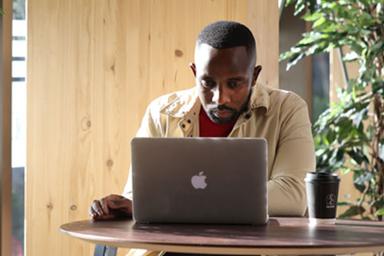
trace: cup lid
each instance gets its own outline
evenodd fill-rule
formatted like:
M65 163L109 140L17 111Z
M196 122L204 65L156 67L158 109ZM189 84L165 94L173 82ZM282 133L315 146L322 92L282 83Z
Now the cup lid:
M336 175L338 174L332 173L321 171L318 172L309 172L306 174L305 181L319 180L320 181L338 181L341 179Z

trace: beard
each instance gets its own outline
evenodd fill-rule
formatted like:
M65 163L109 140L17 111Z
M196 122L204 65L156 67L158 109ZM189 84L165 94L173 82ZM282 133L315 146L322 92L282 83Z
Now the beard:
M234 109L229 107L225 105L218 105L217 107L213 107L208 109L207 114L210 119L215 123L220 124L226 124L235 122L240 115L242 113ZM221 113L225 111L225 116L220 116L220 112Z
M215 123L220 124L225 124L232 123L236 122L239 116L246 111L247 111L248 107L249 97L248 97L247 101L246 101L240 109L241 110L237 110L233 108L229 107L225 105L221 105L209 107L208 108L207 114L210 119ZM225 112L225 116L220 116L220 112Z
M208 116L214 123L221 124L226 124L236 122L239 116L243 113L248 110L248 106L249 102L252 92L252 90L251 90L246 100L239 110L232 108L224 104L222 105L214 105L208 106L206 112ZM220 112L225 112L225 116L220 116Z

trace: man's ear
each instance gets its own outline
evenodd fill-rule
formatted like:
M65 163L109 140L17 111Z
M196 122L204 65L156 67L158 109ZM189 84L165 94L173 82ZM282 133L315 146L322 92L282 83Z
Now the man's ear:
M252 81L252 86L255 86L256 84L257 79L262 69L262 66L258 65L259 66L255 66L254 69Z
M194 63L192 61L190 64L189 62L189 67L190 67L193 73L194 77L196 77L196 67Z

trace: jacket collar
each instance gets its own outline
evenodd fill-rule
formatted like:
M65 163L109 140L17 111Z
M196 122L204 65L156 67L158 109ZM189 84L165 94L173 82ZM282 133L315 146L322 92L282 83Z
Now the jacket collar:
M250 101L250 106L251 110L255 110L259 108L264 108L267 113L270 107L270 94L268 89L262 85L260 84L258 84L253 88Z
M172 101L164 106L160 111L161 113L172 116L172 117L181 118L185 117L187 115L196 115L199 113L201 105L198 95L196 87L190 89L179 93L181 94ZM251 93L250 102L249 106L250 112L260 108L264 108L266 114L270 107L270 97L268 89L262 85L258 84L253 88Z

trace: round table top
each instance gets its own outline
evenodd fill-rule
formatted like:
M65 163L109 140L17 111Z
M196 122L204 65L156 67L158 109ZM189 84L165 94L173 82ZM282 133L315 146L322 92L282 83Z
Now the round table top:
M310 226L307 218L271 218L268 224L264 226L230 225L206 225L164 224L138 224L131 220L107 221L92 221L88 220L69 223L61 226L60 230L71 236L95 243L118 247L149 249L147 250L191 253L224 254L348 254L360 252L375 252L384 251L384 222L376 222L352 220L337 220L335 224L323 224L315 226Z

